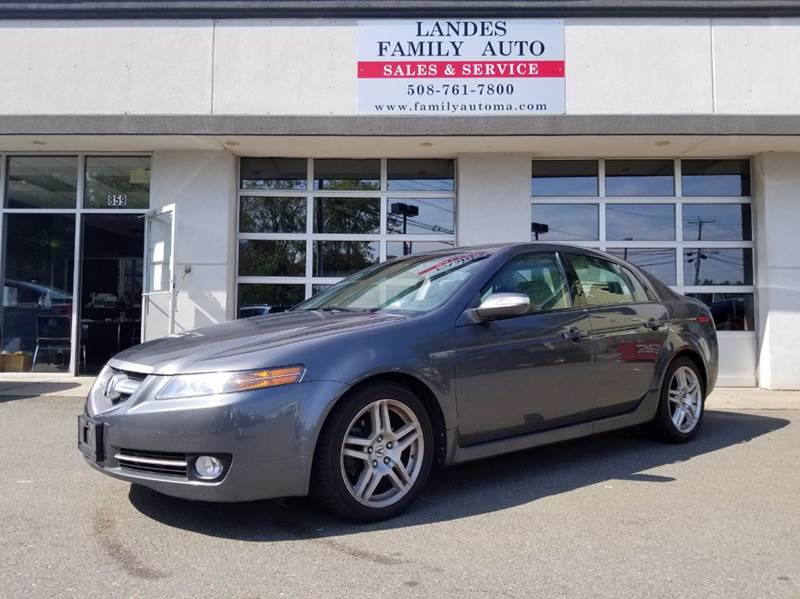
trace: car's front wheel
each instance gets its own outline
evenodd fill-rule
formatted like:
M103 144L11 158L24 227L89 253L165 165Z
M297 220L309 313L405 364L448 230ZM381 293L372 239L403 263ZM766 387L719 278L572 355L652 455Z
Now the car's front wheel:
M703 386L701 374L695 362L689 358L681 357L672 362L667 370L661 390L659 407L653 423L656 433L664 440L679 443L688 441L696 435L702 423L704 412L705 391Z
M405 509L417 496L427 482L433 459L433 435L431 421L423 404L407 387L393 383L379 383L362 387L339 403L331 413L319 438L313 467L312 495L324 507L348 519L363 522L377 521L395 516Z

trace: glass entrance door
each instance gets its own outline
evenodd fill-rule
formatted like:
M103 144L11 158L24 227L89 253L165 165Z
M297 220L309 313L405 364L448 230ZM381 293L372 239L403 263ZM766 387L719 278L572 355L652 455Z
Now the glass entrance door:
M3 371L20 372L67 372L71 357L72 292L74 260L75 216L70 214L46 214L10 214L6 216L4 242L5 267L2 303L0 314L0 356Z
M80 324L77 359L79 374L96 374L111 356L131 346L140 342L141 324L144 251L144 222L140 216L133 214L85 214L82 219L82 239L80 305Z
M174 332L174 258L173 254L174 240L174 205L168 205L159 210L148 213L145 218L145 242L146 248L145 271L145 287L142 295L143 303L142 341L146 341L169 335Z

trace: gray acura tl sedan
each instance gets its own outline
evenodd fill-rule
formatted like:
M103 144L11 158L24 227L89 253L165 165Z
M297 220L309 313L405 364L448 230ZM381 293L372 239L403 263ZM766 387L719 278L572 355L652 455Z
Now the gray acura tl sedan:
M172 496L205 501L242 501L310 494L325 508L355 521L375 521L397 515L420 494L434 465L443 466L644 423L660 438L674 442L690 441L702 424L705 398L717 379L718 348L713 318L703 303L677 294L631 264L601 252L562 245L516 244L456 249L401 258L370 267L285 312L235 321L148 342L115 355L97 378L78 421L79 446L89 464L104 473Z

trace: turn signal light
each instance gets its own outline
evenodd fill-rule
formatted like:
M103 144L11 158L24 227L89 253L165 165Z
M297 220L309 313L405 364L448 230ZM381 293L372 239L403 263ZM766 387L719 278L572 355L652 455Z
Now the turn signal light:
M293 384L299 382L304 370L303 366L293 366L255 371L235 373L228 381L227 386L230 391L240 391L258 389L289 384Z

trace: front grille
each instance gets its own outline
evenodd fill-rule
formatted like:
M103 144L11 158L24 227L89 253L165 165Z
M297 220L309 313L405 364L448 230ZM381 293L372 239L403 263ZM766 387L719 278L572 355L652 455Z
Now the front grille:
M187 456L181 453L161 452L137 450L120 448L115 457L122 469L132 470L174 477L187 478Z
M139 382L141 382L145 379L147 375L143 373L128 371L117 371L122 372L126 375L128 379Z

